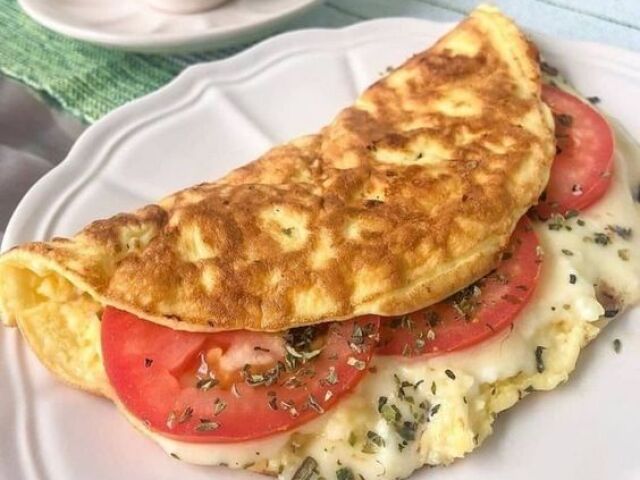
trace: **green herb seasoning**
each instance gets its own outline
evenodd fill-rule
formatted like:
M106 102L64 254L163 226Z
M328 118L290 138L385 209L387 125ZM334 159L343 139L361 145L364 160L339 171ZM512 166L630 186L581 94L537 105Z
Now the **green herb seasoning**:
M335 367L331 366L325 378L326 383L330 385L334 385L338 383L338 376Z
M278 410L277 400L277 396L275 392L274 391L270 391L268 392L267 393L268 400L267 402L270 409L275 411Z
M290 329L284 335L286 355L284 365L287 371L295 370L299 366L308 362L319 355L323 349L313 349L314 340L319 336L321 329L314 326L309 326Z
M286 370L286 366L282 362L278 362L275 366L265 372L258 374L251 373L251 365L246 364L241 371L241 373L246 383L250 386L255 387L264 385L265 386L270 386L276 383L279 379L282 373Z
M562 215L556 214L552 214L548 221L547 226L549 230L554 231L558 231L569 226L566 223L566 219Z
M542 374L545 370L545 366L543 357L543 353L545 349L545 347L541 346L537 346L535 350L536 368L537 372Z
M307 401L308 406L311 408L315 411L320 414L324 413L324 409L318 402L312 394L309 394Z
M318 463L313 457L307 456L303 461L299 468L297 469L292 478L292 480L310 480L316 476L318 471Z
M355 323L351 339L351 343L354 345L360 345L364 344L365 340L365 335L363 329L360 325L356 324Z
M227 405L225 401L218 398L216 398L214 402L214 416L216 416L226 409Z
M194 428L198 432L206 432L215 430L219 428L220 424L216 422L212 421L208 419L200 419L200 423Z
M415 422L406 421L401 424L396 424L395 427L396 433L404 440L408 442L410 441L414 441L416 437L416 432L419 425Z
M293 417L297 417L299 414L295 406L295 402L291 400L289 401L285 400L281 400L280 403L280 407L284 410L289 412L289 414Z
M409 315L405 315L401 317L400 318L400 326L409 330L412 330L414 327L413 321Z
M418 405L418 409L412 409L413 419L419 423L423 423L427 420L427 416L430 409L430 403L427 401L423 401Z
M540 63L540 67L543 73L550 76L557 76L559 73L558 69L543 61L541 62Z
M361 450L363 452L361 453L369 454L373 454L377 453L378 449L374 444L368 441L363 445L363 446Z
M192 407L190 406L185 407L185 408L177 419L177 422L180 424L184 423L191 419L192 416L194 411Z
M337 480L355 480L355 477L351 469L347 467L342 467L336 471L336 476Z
M354 357L348 357L347 360L347 365L348 365L356 369L361 371L365 369L366 368L366 364L364 361L357 359Z
M372 431L368 431L366 437L367 440L362 448L362 452L368 454L373 454L377 452L379 448L384 447L386 443L382 437L377 433Z
M387 422L392 423L400 421L401 417L402 417L401 413L396 405L390 404L386 404L381 407L380 412L381 415Z
M436 311L432 310L426 310L424 314L425 316L426 325L432 328L436 327L440 322L440 317L438 313Z
M619 338L615 338L613 342L613 346L615 353L619 354L621 352L622 348L622 343L620 339Z
M613 308L609 309L605 309L604 317L607 318L613 318L619 313L619 309Z
M605 233L599 232L595 232L593 236L593 242L597 244L602 246L606 246L610 244L611 242L611 238Z
M367 439L379 447L383 447L385 446L385 442L383 438L380 435L373 431L368 431L367 434Z
M215 386L219 383L216 379L210 377L208 378L201 379L197 382L196 387L197 388L203 391L207 391Z
M450 299L451 304L459 314L466 320L470 319L475 311L479 303L478 300L481 294L481 288L476 284L472 284L453 295Z
M562 126L566 128L570 128L572 126L573 122L573 118L571 115L563 113L559 113L561 114L555 114L554 117L557 123L561 126Z
M631 228L618 225L608 225L608 230L614 233L622 239L625 240L629 240L633 237L633 232Z

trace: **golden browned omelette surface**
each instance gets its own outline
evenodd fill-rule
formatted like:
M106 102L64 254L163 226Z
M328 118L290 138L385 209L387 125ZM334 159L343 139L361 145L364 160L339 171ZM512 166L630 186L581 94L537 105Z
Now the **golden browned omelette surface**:
M490 271L519 219L537 199L546 184L555 149L552 118L540 99L540 79L536 52L512 23L495 10L485 7L477 10L431 48L417 55L370 87L322 131L275 148L251 164L234 171L220 181L192 187L134 213L95 222L74 237L24 245L0 257L0 279L8 285L0 297L0 308L7 322L20 321L21 309L39 295L30 291L34 276L53 275L52 286L63 277L76 287L76 296L89 296L102 305L110 304L175 328L199 330L240 329L275 330L369 313L390 315L412 311L440 300Z

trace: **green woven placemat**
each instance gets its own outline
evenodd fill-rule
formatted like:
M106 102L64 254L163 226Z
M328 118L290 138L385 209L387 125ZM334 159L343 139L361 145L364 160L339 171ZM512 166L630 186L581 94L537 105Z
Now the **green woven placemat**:
M14 0L1 0L0 19L0 68L5 73L49 94L65 108L87 121L93 121L113 108L156 88L172 78L185 66L173 57L133 55L93 46L58 35L38 25L22 13Z
M247 45L224 49L213 52L187 55L150 55L130 53L104 48L68 38L50 31L35 22L22 12L15 0L0 0L0 71L21 81L46 94L65 109L86 121L93 122L112 109L140 96L150 92L167 83L186 67L195 63L227 57L247 47ZM358 18L344 14L342 18L329 18L327 23L333 26L352 22Z
M190 64L223 58L242 50L246 45L214 52L189 55L146 55L127 53L95 46L58 35L40 26L22 13L15 0L0 0L0 70L45 93L54 101L80 118L92 122L114 108L164 85ZM491 0L525 27L554 35L606 42L629 48L640 50L640 11L637 7L638 0ZM326 0L323 5L294 20L286 29L310 27L338 27L369 18L387 16L406 16L423 17L441 21L456 20L482 0Z
M88 122L93 122L112 109L152 91L167 83L185 68L193 64L227 57L247 47L247 44L212 52L187 55L149 55L130 53L96 46L57 34L39 25L23 13L15 0L0 0L0 71L25 83L45 94L68 111ZM313 24L320 26L341 26L357 21L360 17L332 9L321 15L314 15ZM302 19L298 26L305 26L308 22Z

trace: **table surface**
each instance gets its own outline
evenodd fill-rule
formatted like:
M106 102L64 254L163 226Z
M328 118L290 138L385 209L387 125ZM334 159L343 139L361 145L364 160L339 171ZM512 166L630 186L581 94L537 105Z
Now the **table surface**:
M63 159L75 140L88 125L64 111L38 93L8 77L0 75L0 241L12 211L33 183ZM595 41L640 51L640 3L635 0L504 0L493 2L525 28L561 37ZM441 21L456 21L477 4L478 0L328 0L322 5L292 23L288 29L318 26L338 27L370 18L389 16L412 16Z
M0 242L7 223L13 211L22 197L35 182L64 158L76 139L87 126L82 122L69 114L53 106L27 87L0 74Z

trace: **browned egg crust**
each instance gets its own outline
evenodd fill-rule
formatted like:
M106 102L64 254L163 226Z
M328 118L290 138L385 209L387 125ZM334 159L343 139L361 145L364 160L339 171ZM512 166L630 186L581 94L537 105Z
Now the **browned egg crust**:
M248 329L272 331L370 313L393 315L419 309L452 294L491 270L520 217L534 204L545 187L555 150L552 119L540 98L540 77L536 50L507 18L492 10L478 10L432 46L376 82L320 132L276 147L255 161L214 182L193 186L138 211L94 222L73 238L24 245L5 254L4 261L27 264L34 256L42 258L66 278L104 305L113 305L174 328L192 330Z

